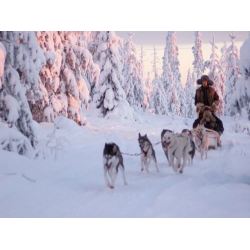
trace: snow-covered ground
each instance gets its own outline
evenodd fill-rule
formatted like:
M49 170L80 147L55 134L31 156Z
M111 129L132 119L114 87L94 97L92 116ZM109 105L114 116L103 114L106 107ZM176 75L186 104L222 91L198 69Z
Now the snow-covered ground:
M160 142L160 135L163 128L179 132L184 128L191 128L193 120L187 120L187 126L182 118L174 118L159 115L139 114L137 122L123 120L105 119L87 115L88 125L83 127L71 126L55 130L55 137L63 137L69 141L70 146L65 146L67 153L58 156L56 161L51 157L45 160L32 160L26 157L2 150L0 152L0 217L136 217L250 217L250 135L232 132L230 128L234 123L232 118L222 117L225 129L222 138L222 147L217 150L209 150L207 160L201 160L200 155L196 153L193 166L184 168L184 174L177 174L168 165L161 144L154 146L160 172L158 174L152 164L149 169L151 174L140 171L140 157L123 155L128 186L124 186L121 174L119 171L114 190L108 189L105 185L103 174L102 155L105 142L116 142L123 153L139 153L138 133L147 134L152 143ZM39 137L44 140L48 134L53 133L53 123L43 123L37 126Z

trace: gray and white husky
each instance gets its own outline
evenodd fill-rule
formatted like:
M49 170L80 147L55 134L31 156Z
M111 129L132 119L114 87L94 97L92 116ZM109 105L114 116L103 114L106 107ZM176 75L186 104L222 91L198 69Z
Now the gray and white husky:
M189 156L189 152L191 151L191 147L190 140L186 134L174 134L172 131L166 130L162 132L162 138L161 138L164 151L167 156L168 162L169 160L169 165L173 167L173 169L176 173L178 171L183 174L183 170L185 166ZM176 159L176 162L173 161ZM182 158L182 163L181 161Z
M103 159L104 173L104 177L107 187L112 188L113 190L116 179L118 173L118 169L120 169L122 173L124 182L124 185L128 185L125 175L123 160L119 147L114 143L105 143L105 145L103 153ZM108 174L111 180L111 185L109 181Z
M163 150L168 161L169 166L170 164L170 163L168 155L168 146L165 141L164 139L163 141L164 134L167 132L173 133L172 132L171 130L163 129L162 133L161 134L161 141Z
M145 136L141 136L139 132L139 136L138 140L141 151L141 171L144 171L144 165L147 172L148 174L149 172L149 166L152 159L154 161L157 172L159 172L158 165L157 167L157 162L155 152L152 145L147 136L147 133Z

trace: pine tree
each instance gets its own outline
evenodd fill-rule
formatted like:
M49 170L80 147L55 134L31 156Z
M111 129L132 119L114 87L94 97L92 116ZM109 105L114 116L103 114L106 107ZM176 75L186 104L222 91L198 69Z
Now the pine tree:
M156 49L154 45L154 49L152 65L154 76L154 78L152 82L153 89L152 93L150 97L150 108L154 110L155 114L168 114L168 105L164 88L160 78L159 78L158 74L158 70L157 66L159 59L158 60Z
M192 76L189 69L188 71L186 83L185 88L185 98L187 111L186 114L188 118L194 118L196 115L196 109L194 103L195 94L194 81L194 76Z
M150 73L149 71L146 79L145 82L145 93L146 103L148 103L147 107L151 106L150 105L150 98L152 94L153 90L152 82L150 77Z
M94 102L96 102L98 109L101 109L101 113L105 116L110 113L117 113L119 108L123 105L129 108L129 105L126 100L126 95L122 87L124 80L122 74L123 62L122 64L121 56L119 52L118 47L119 46L117 37L114 32L99 32L99 43L97 47L96 54L96 60L100 67L101 71L99 80L99 84L95 95L94 96ZM131 118L131 112L127 110L128 113L122 115L127 118Z
M168 114L168 105L164 89L160 78L156 75L152 83L153 87L153 91L150 98L150 108L153 109L155 114L169 115Z
M134 81L134 64L136 59L135 58L136 49L134 44L132 41L134 34L135 33L131 32L127 34L129 35L129 37L128 41L125 43L124 54L124 69L123 73L124 77L124 89L126 94L126 98L129 103L132 107L135 107L135 100Z
M221 51L221 55L219 63L221 67L224 71L224 75L227 67L227 45L225 41L224 44L220 51Z
M235 111L233 107L231 107L231 98L233 94L235 91L235 85L240 75L239 68L239 54L238 49L235 44L235 40L237 36L232 32L232 34L229 34L232 44L228 47L227 51L226 60L226 67L225 74L226 78L225 83L226 90L224 100L225 98L225 115L235 115Z
M81 32L37 32L37 39L38 43L43 50L46 58L46 64L40 72L40 88L43 89L44 97L40 102L30 106L35 120L40 121L53 121L55 117L60 115L65 116L73 120L80 125L84 124L85 120L82 114L83 109L87 108L93 87L99 79L100 69L93 61L92 56L86 46L89 35L89 33Z
M140 60L141 70L141 76L144 80L144 62L145 62L144 58L146 54L143 48L143 45L141 44Z
M9 124L9 127L14 127L26 137L28 138L32 146L35 147L38 143L28 102L34 103L43 98L43 94L39 89L39 72L45 62L43 54L41 50L37 44L34 32L4 32L0 32L0 41L5 48L6 53L4 71L2 78L2 85L0 91L0 118Z
M0 90L2 87L2 77L4 73L4 67L5 63L6 51L5 47L0 41Z
M242 113L242 109L245 109L248 115L248 119L250 120L250 64L249 60L250 56L250 34L249 32L249 36L247 39L243 44L240 49L240 57L239 64L240 68L241 76L236 82L235 86L236 90L233 94L231 100L232 105L231 110L232 114L237 112Z
M213 36L213 42L209 42L212 46L212 52L209 60L204 63L205 67L209 68L209 72L208 74L211 80L213 80L214 84L213 88L214 87L216 91L219 96L220 102L219 109L218 111L220 115L224 114L224 94L225 88L224 83L222 78L221 80L221 76L220 72L222 71L218 58L219 58L216 52L216 51L218 48L215 44L215 39Z
M178 51L178 47L176 43L176 32L172 31L173 32L168 32L168 35L166 41L166 45L167 51L166 55L168 55L168 62L170 66L171 74L171 81L168 87L169 91L173 92L170 96L170 111L175 115L180 115L185 117L186 116L185 111L186 113L185 102L183 92L183 88L181 82L181 75L179 70L179 66L180 64L178 58L179 53Z
M193 56L194 54L193 68L194 76L193 74L194 80L195 80L199 79L202 75L203 71L203 63L204 63L202 51L202 36L201 32L197 31L194 32L195 38L195 44L193 48L192 46Z
M146 54L143 48L143 45L141 45L140 61L139 68L139 75L141 79L142 87L144 98L143 104L144 110L149 107L148 91L145 83L144 76L144 62L145 62L144 58Z
M169 53L170 37L171 33L168 33L167 37L166 38L166 45L164 51L164 55L162 59L163 59L162 70L162 80L164 88L167 94L169 91L169 86L173 80L172 72L169 61Z

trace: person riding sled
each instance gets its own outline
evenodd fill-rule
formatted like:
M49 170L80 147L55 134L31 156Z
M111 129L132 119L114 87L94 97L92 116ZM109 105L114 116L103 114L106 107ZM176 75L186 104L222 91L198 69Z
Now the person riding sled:
M200 80L199 78L197 81L197 85L203 85L197 89L196 92L195 97L195 101L196 109L198 114L198 118L194 121L193 126L193 128L196 128L198 124L204 124L205 127L216 131L221 135L223 133L224 129L222 121L218 118L215 114L218 109L219 102L219 97L217 93L213 87L213 81L209 79L208 75L203 75Z

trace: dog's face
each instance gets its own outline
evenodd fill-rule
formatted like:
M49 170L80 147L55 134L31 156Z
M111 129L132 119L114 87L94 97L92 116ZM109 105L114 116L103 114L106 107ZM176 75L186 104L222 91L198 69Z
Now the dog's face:
M204 133L205 128L204 125L201 125L199 124L196 128L196 133L197 137L201 139L202 137L203 139Z
M148 142L147 134L143 136L140 135L140 132L139 135L138 139L139 145L141 149L147 144L145 143L149 143Z
M173 140L174 135L172 131L171 133L168 129L163 135L162 138L162 143L166 148L170 145Z
M172 131L167 129L163 129L161 133L161 138L163 138L164 134L167 132L171 132L172 134Z
M105 145L103 153L103 160L104 166L108 167L109 169L111 165L114 160L114 158L117 154L117 152L118 148L117 148L116 144L112 143L105 143Z

